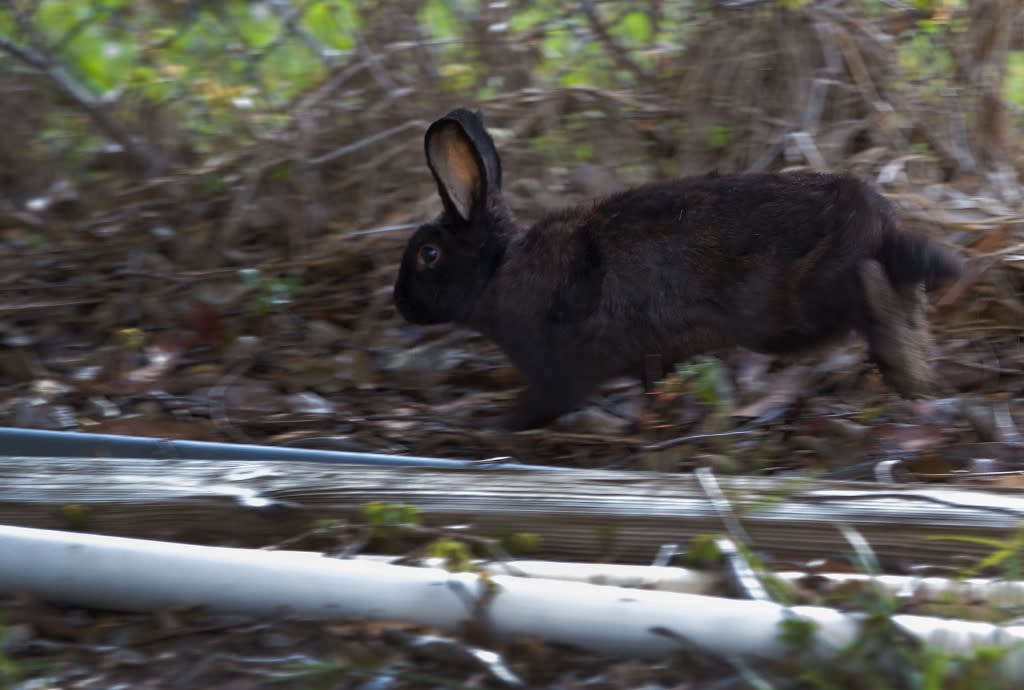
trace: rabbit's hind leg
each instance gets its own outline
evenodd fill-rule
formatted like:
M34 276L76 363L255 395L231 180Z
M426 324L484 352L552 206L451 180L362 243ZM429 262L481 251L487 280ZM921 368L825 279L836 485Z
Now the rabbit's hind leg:
M936 393L937 389L930 363L931 336L925 315L926 301L923 284L913 284L897 289L893 287L880 263L874 260L865 260L858 268L869 312L861 329L867 340L871 356L878 366L887 384L905 398L927 397Z

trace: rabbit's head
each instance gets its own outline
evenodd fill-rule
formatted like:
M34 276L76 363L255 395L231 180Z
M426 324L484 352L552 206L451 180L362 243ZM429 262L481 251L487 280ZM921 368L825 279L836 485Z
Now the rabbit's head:
M425 150L428 166L436 182L444 210L438 217L418 228L407 244L394 290L394 302L400 314L409 322L423 324L451 322L467 323L472 319L477 300L500 267L512 221L501 199L501 164L492 140L478 115L464 109L456 109L432 124L425 133Z

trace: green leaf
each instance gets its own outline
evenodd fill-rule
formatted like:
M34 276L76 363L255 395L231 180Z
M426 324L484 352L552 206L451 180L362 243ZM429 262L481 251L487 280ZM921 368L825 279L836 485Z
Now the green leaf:
M523 32L550 19L551 15L550 12L534 7L533 7L517 13L510 19L510 25L512 30L518 32Z
M726 125L713 125L709 128L708 135L708 145L715 150L721 150L726 148L729 144L731 140L731 129Z
M394 526L404 524L420 524L420 510L414 506L381 502L373 502L364 505L361 511L365 520L372 526Z
M647 13L640 11L634 11L625 15L617 27L617 33L633 42L640 44L644 44L649 43L653 35L652 23Z
M303 27L327 46L338 50L347 51L355 48L355 41L354 32L360 28L360 17L351 1L340 1L338 2L319 2L312 6L306 13L302 21Z
M472 553L470 547L462 541L447 539L442 539L431 544L427 549L428 555L443 558L445 562L445 569L451 572L467 572L472 570Z
M560 82L563 86L569 87L578 86L585 86L591 83L586 74L582 69L576 69L565 74L561 77Z
M232 22L248 46L258 48L266 46L277 38L278 31L282 29L278 20L262 3L225 3L229 22Z
M509 554L516 555L528 554L536 551L541 545L543 540L541 536L535 533L522 532L518 532L507 536L501 540L502 545Z
M544 38L542 44L542 51L545 57L552 59L560 59L565 57L568 52L568 36L563 32L558 31L554 32L549 32Z
M1005 97L1012 103L1019 107L1024 108L1024 51L1014 51L1009 56L1007 73L1005 81Z
M1004 548L1008 545L1009 540L1001 538L992 538L973 535L941 534L935 535L922 535L923 539L931 541L957 541L985 546L989 546L1000 549Z
M456 15L452 9L448 0L429 0L418 13L418 18L435 37L453 37L457 32L458 24Z

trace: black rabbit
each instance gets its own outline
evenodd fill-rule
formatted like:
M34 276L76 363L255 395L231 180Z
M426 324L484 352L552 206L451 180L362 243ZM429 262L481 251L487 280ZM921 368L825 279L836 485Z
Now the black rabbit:
M862 333L887 382L906 398L927 395L932 389L922 286L931 289L961 275L962 258L925 238L900 229L890 201L853 176L807 173L711 175L653 183L550 214L529 228L517 223L501 197L502 171L498 153L478 114L458 108L430 125L425 135L425 158L438 186L444 212L416 230L407 244L394 290L395 307L406 320L418 324L460 323L491 337L524 375L527 385L505 427L518 430L544 425L580 403L602 380L615 375L641 375L651 354L668 366L709 350L735 345L766 353L791 353L827 343L854 329Z

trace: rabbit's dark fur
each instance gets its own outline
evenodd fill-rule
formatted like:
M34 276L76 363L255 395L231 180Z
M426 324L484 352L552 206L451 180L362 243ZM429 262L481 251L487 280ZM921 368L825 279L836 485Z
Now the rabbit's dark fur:
M900 229L890 201L852 176L812 173L711 175L650 184L550 214L529 228L517 224L502 199L500 158L478 115L460 108L434 123L425 134L425 150L445 210L415 232L406 248L394 292L396 308L410 323L463 323L495 340L528 381L507 427L521 429L544 425L575 406L605 378L622 374L642 375L648 356L657 355L667 366L709 350L735 345L766 353L791 353L822 345L855 329L863 334L888 383L907 398L927 394L932 386L927 358L928 336L921 285L930 289L960 276L962 259L933 242Z

